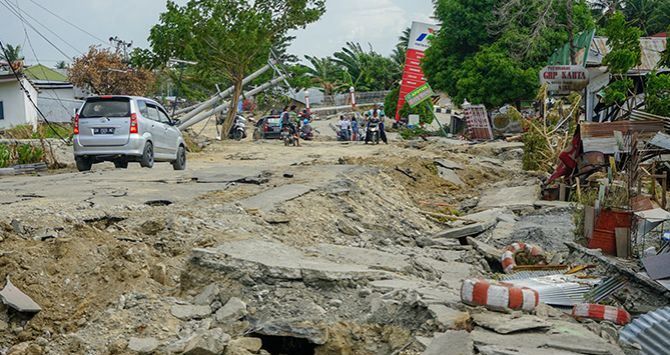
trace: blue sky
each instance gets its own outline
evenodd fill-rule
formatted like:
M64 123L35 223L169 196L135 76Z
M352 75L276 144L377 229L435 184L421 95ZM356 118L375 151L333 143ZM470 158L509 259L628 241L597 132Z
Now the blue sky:
M146 47L149 30L158 20L159 14L165 10L165 0L0 0L0 4L9 3L24 10L36 20L25 18L70 57L82 55L90 44L100 44L95 39L71 26L38 7L35 2L76 24L102 40L115 35L128 41L132 40L135 46ZM291 49L293 53L302 56L306 54L321 56L330 55L350 41L359 42L365 46L370 45L380 53L389 54L403 29L414 20L428 22L432 13L431 0L327 0L327 12L320 21L294 33L297 37ZM30 65L37 61L28 44L22 23L4 7L0 5L0 39L5 43L23 45L25 58ZM67 58L28 27L27 31L38 58L46 66ZM188 0L176 0L183 5Z

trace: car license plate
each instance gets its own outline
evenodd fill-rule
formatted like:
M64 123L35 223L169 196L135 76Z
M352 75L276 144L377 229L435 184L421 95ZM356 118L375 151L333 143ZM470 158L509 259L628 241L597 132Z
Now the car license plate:
M95 135L109 135L114 134L115 130L115 128L95 128L94 127L93 132Z

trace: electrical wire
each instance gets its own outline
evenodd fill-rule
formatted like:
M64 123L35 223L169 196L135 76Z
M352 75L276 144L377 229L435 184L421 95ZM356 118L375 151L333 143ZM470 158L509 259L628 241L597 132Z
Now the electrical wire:
M22 22L24 33L28 44L46 80L47 76L45 69L44 71L44 66L41 64L30 39L27 29L24 23ZM64 110L64 112L68 112L69 110L63 103L60 98L56 90L52 90L53 94L55 95L56 99ZM17 9L21 10L20 9L18 4L18 0L15 1L17 1L16 5Z
M31 15L27 12L21 9L17 6L14 10L18 15L21 20L25 23L28 23L25 19L21 14L21 13L31 19L40 26L46 30L64 43L71 48L76 52L83 55L84 53L76 47L66 40L64 39L56 33ZM13 7L9 0L2 0L7 4Z
M72 58L51 41L33 26L29 23L22 20L20 14L17 14L15 10L9 5L5 2L0 1L0 5L4 6L6 8L15 16L20 20L27 25L32 29L41 37L48 43L69 60Z
M112 46L103 39L100 38L96 36L91 33L59 15L33 0L30 0L31 2L52 15L66 23L86 34L100 42L102 44L111 48L113 48L113 46Z
M17 80L22 90L25 94L31 104L39 114L49 127L60 139L63 142L67 145L70 145L71 143L61 136L59 132L52 127L51 123L50 123L34 101L30 93L25 87L22 79L14 67L15 66L9 65L10 69ZM5 57L8 57L8 53L5 48L4 44L0 40L0 49Z

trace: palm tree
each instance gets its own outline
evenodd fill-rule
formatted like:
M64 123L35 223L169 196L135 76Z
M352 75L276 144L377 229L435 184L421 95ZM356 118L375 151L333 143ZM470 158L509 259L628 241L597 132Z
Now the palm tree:
M59 70L67 69L67 63L65 61L61 61L56 64L56 69L61 69Z
M21 46L19 45L13 46L9 44L7 44L4 49L4 51L0 51L0 59L4 60L9 63L11 63L22 60L25 58L21 55Z
M624 4L624 0L590 0L591 7L596 13L601 15L608 16L613 14L618 10L622 9Z
M391 55L391 59L393 59L395 63L402 67L405 63L407 50L408 49L409 39L411 32L411 28L407 27L402 33L400 37L399 36L399 41L393 51Z
M343 86L342 82L340 81L341 71L330 57L320 58L313 56L305 56L305 59L309 62L311 66L304 66L307 70L307 74L312 80L312 82L320 86L323 90L325 95L333 95L335 92L340 90Z
M363 62L363 58L366 54L359 43L347 42L346 46L341 49L341 51L335 53L334 56L333 62L342 67L345 71L343 79L346 82L351 86L356 87L357 90L367 90L367 88L361 86L361 80L363 77L364 71Z

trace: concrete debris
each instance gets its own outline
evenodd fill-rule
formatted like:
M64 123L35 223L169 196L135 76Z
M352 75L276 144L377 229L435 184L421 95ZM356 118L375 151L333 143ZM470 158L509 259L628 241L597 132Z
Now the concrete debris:
M266 213L270 212L283 203L295 199L312 191L312 188L308 186L297 184L290 185L286 185L278 187L240 201L241 206L245 209L250 210L259 210Z
M20 312L29 313L36 313L41 311L42 309L39 305L28 296L12 284L8 276L5 287L0 291L0 298L4 304Z
M241 348L255 354L261 350L263 344L261 338L247 337L241 337L243 338L238 338L231 341L230 344L231 346Z
M220 291L218 286L214 282L204 288L202 292L196 296L195 296L193 300L193 304L198 305L208 306L212 304L218 297Z
M489 312L473 313L472 318L475 324L494 331L500 334L509 334L522 331L546 329L550 327L550 323L536 316L515 313L513 314L505 314Z
M495 226L495 222L486 222L484 223L477 223L456 228L448 229L441 232L435 235L434 238L458 239L478 235Z
M428 307L429 311L433 314L437 323L441 325L446 329L451 329L455 330L460 328L467 327L470 321L471 317L468 312L462 312L446 306L439 304L430 304Z
M177 318L186 321L194 319L202 319L208 317L212 313L211 309L209 305L173 305L170 310L172 315Z
M440 165L437 166L438 174L443 180L444 180L455 186L464 186L465 184L463 181L452 169L446 168Z
M225 324L236 321L242 318L248 314L246 305L243 301L236 297L232 297L227 303L216 312L215 318L218 323Z
M520 186L490 190L483 193L477 206L478 210L483 210L501 207L506 207L512 209L524 208L529 207L533 207L540 195L540 189L539 185L535 184L531 186Z
M151 267L150 274L152 279L153 279L157 282L163 285L168 285L167 267L165 264L161 263L157 263Z
M148 354L153 352L157 349L159 345L159 341L154 338L141 338L131 337L128 342L128 349L141 354Z
M188 341L183 354L188 355L218 355L223 353L231 338L230 335L226 334L221 328L215 328L209 330L203 334L199 334L194 336Z
M451 331L435 337L427 348L423 353L423 355L469 355L474 354L474 343L469 333L465 331Z
M447 169L456 170L463 170L464 168L462 164L453 161L448 159L435 159L434 161L435 165L440 166Z

